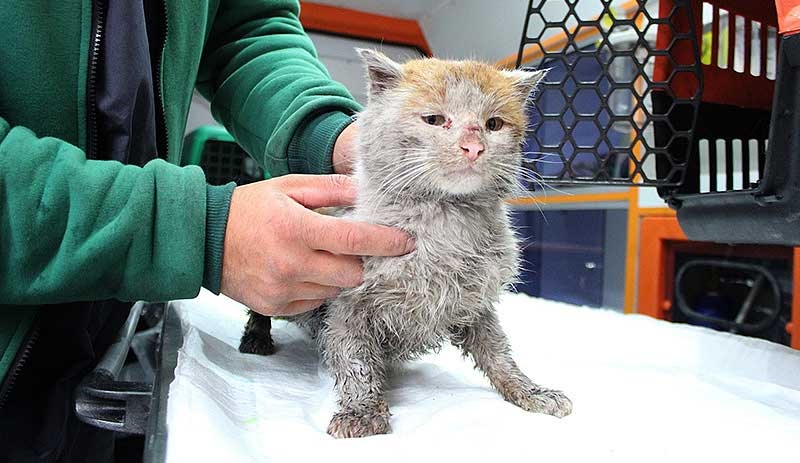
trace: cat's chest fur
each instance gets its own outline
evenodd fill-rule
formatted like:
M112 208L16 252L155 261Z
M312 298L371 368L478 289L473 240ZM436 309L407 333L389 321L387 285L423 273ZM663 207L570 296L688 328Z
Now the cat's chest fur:
M502 208L499 200L496 205L481 205L449 203L423 203L408 205L383 207L380 211L356 210L354 216L359 220L382 224L402 229L413 235L416 243L416 250L408 255L397 258L365 257L365 280L388 281L400 280L407 281L419 280L420 284L438 282L429 280L433 276L444 275L467 280L482 279L474 272L498 270L508 258L508 240L512 237L508 231L508 225L503 211L491 207Z
M453 328L470 324L496 300L501 290L516 277L517 259L516 242L510 230L505 208L500 200L479 203L459 202L422 202L414 204L392 204L379 209L355 208L352 218L401 228L411 233L416 239L416 250L405 256L389 258L371 257L364 258L364 284L344 296L340 302L364 316L364 324L383 340L388 351L401 358L418 354L438 346Z

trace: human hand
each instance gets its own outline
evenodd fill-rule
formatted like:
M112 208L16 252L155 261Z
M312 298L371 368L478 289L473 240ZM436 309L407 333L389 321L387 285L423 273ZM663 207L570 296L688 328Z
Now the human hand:
M328 298L336 296L342 288L355 287L361 283L363 270L360 255L395 256L406 254L414 249L413 239L406 233L395 228L321 215L309 209L330 206L345 206L353 203L356 196L355 185L350 178L340 175L289 175L234 188L224 242L221 292L262 315L292 315L316 308Z
M352 170L353 157L355 152L356 136L358 130L355 123L351 123L340 133L335 143L332 158L333 171L338 174L350 174Z

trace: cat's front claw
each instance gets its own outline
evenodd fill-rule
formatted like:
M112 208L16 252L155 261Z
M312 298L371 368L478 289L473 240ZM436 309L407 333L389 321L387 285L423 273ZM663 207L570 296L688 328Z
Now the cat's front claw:
M385 411L379 409L357 410L342 410L334 415L326 432L335 438L352 438L365 437L380 434L387 434L391 432L388 409Z
M572 412L572 403L570 399L560 391L537 388L523 387L517 387L509 391L505 399L512 403L529 412L548 414L560 418L567 416Z

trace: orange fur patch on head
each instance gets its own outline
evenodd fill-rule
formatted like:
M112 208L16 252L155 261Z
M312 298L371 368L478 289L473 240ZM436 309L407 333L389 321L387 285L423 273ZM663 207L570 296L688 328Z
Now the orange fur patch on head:
M410 96L407 101L407 107L412 110L443 105L445 101L448 83L461 81L471 83L497 103L496 109L497 113L491 116L498 116L518 130L524 130L527 122L524 110L524 96L520 95L514 85L513 79L502 74L498 68L485 63L474 61L448 61L431 58L407 61L403 66L404 76L399 87L410 92Z

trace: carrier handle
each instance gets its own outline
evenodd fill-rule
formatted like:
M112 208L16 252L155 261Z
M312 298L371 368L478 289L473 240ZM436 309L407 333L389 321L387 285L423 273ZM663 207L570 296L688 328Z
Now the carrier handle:
M678 310L689 319L713 324L718 327L733 333L755 333L765 329L775 322L780 313L782 305L782 296L778 282L768 269L760 265L709 259L695 259L687 262L680 267L675 279L675 300ZM683 293L681 283L688 269L701 266L712 266L747 271L757 275L755 281L738 314L734 321L727 320L723 318L711 316L697 312L689 306ZM758 293L762 290L764 283L768 284L773 294L777 306L768 317L756 324L743 322L751 309Z

